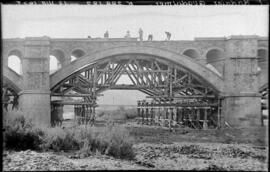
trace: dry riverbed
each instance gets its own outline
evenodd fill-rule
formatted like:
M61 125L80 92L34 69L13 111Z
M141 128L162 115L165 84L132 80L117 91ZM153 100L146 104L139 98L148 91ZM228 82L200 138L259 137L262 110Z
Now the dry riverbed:
M61 153L45 152L41 153L29 150L17 152L4 152L3 163L3 171L26 170L95 170L120 170L157 169L163 170L167 169L172 170L220 170L263 171L267 171L267 150L263 148L253 147L252 145L242 144L203 143L198 143L182 142L180 143L165 144L143 143L134 144L134 148L136 153L136 158L132 161L116 159L111 157L97 154L86 157L81 154L69 153Z

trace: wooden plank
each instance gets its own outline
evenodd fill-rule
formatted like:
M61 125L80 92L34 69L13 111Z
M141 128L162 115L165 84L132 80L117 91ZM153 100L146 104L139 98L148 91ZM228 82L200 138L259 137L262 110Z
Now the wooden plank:
M52 93L51 96L55 96L70 97L86 97L93 96L93 94L68 94L64 95L66 94L56 93ZM95 96L103 96L103 94L98 94Z
M71 102L65 101L54 101L50 102L53 104L68 105L91 105L96 107L99 106L95 103L85 102L73 102L69 101Z
M196 95L182 96L171 96L163 95L160 95L156 96L146 96L146 98L188 98L186 99L191 98L216 98L216 96L212 95L208 95L204 96L200 95Z

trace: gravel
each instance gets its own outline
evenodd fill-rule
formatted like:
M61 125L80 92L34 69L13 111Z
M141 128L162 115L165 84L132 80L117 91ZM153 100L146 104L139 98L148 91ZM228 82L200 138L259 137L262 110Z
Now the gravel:
M132 161L116 159L112 157L103 155L93 154L86 157L67 153L41 152L37 152L29 150L17 152L11 151L4 151L3 162L3 171L20 171L25 170L29 171L52 170L140 170L138 169L147 170L157 169L162 170L195 170L224 171L228 170L255 171L267 171L267 164L266 160L267 150L254 147L250 145L238 144L204 143L196 143L180 142L182 143L164 144L141 143L134 145L134 147L136 154L135 160Z

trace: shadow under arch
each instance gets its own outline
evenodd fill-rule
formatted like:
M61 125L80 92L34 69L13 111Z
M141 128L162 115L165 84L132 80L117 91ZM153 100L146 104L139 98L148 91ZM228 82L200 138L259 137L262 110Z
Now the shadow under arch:
M81 58L86 55L86 51L80 48L75 48L71 51L70 58L70 59L72 62Z
M198 50L197 50L193 48L189 48L185 50L184 50L182 54L192 58L195 59L199 59L200 58L200 54L199 54Z

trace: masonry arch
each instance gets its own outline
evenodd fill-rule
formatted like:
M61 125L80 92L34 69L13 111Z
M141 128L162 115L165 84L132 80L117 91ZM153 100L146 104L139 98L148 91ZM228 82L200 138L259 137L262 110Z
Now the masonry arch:
M22 58L23 56L21 51L17 49L13 49L15 50L11 50L8 54L8 67L18 74L21 75L22 73Z
M22 91L20 87L8 78L4 76L3 79L3 87L6 87L11 89L14 90L15 93L17 94Z
M223 90L224 83L221 77L217 75L206 67L199 64L190 59L184 55L180 55L172 52L156 48L150 47L140 47L133 46L131 47L122 47L112 48L94 53L79 59L75 61L71 64L66 66L50 76L51 83L50 84L51 89L53 89L62 81L70 76L74 73L86 67L91 64L107 59L114 56L121 55L132 55L137 54L144 55L148 55L163 61L172 63L176 66L178 66L190 72L199 78L210 87L214 88L218 92L222 92Z
M137 90L145 94L147 98L157 102L156 106L163 106L166 111L170 111L167 106L174 106L174 111L177 106L184 107L185 110L174 113L188 113L197 114L197 119L209 119L206 123L210 126L216 127L218 124L218 100L223 91L224 82L220 77L206 67L198 63L185 55L180 55L169 51L151 47L131 46L133 47L122 47L112 48L94 53L79 59L68 65L50 76L51 85L51 97L77 97L69 101L62 100L55 100L51 99L52 106L57 107L61 105L74 105L75 116L85 122L91 119L95 112L97 96L107 90ZM122 76L127 76L131 82L118 82ZM191 127L202 128L201 122L196 126L188 123L184 124ZM187 109L187 102L191 108Z
M10 86L11 84L14 89L15 90L19 92L20 91L22 91L23 80L21 75L18 74L14 71L8 67L4 66L3 67L3 83L7 82Z
M198 60L200 56L198 52L198 51L192 48L188 49L187 49L182 53L185 55L192 58L193 59L197 60L197 58Z

